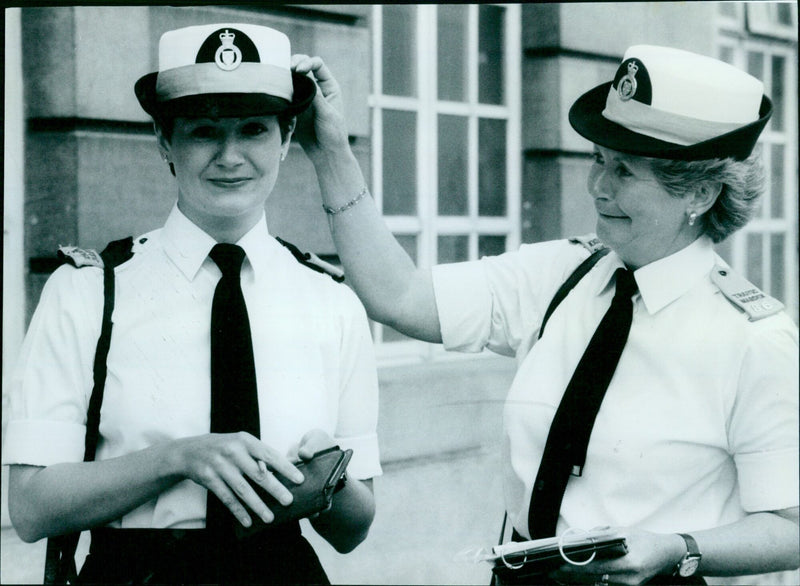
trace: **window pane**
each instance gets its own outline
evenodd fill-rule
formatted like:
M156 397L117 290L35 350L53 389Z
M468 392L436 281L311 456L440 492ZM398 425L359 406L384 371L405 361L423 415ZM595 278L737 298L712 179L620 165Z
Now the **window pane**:
M480 235L478 239L478 258L481 258L485 256L495 256L504 253L506 250L506 236L488 235Z
M504 8L495 6L479 5L479 35L478 76L479 102L490 104L504 104L504 56L503 52L504 40Z
M734 57L734 53L732 47L719 47L719 59L729 64L733 64Z
M760 52L748 52L747 59L747 71L756 78L763 81L764 79L764 55Z
M747 279L760 288L763 288L763 280L762 246L763 238L762 234L755 233L747 234L747 243L746 247L747 253L747 260L746 271Z
M479 215L484 216L503 216L506 212L506 121L493 119L479 119L479 199L478 203Z
M409 256L414 262L416 264L418 259L417 248L417 235L395 235L395 238L401 246Z
M446 235L438 237L438 263L458 262L468 260L468 236L464 235Z
M776 218L784 218L785 179L784 158L784 145L773 144L771 147L770 192L771 198L771 217Z
M774 4L777 12L776 17L779 24L792 26L792 18L791 3L778 3Z
M468 119L464 117L448 115L439 115L438 120L438 211L439 215L467 215L467 164Z
M416 112L383 110L383 134L385 138L383 145L383 213L387 215L413 215L417 214L416 189Z
M785 277L784 272L785 238L785 234L773 234L770 236L771 244L770 249L771 261L771 284L769 294L781 300L785 300Z
M467 15L467 6L442 4L437 7L438 53L437 69L438 73L438 100L465 101L466 95L467 62L466 53Z
M773 102L773 113L770 122L772 130L784 130L785 91L784 84L785 58L781 56L772 56L772 84L770 97Z
M416 11L414 6L385 4L382 8L383 23L382 32L383 47L382 62L382 77L383 93L389 95L416 96L416 61L415 57L416 37Z

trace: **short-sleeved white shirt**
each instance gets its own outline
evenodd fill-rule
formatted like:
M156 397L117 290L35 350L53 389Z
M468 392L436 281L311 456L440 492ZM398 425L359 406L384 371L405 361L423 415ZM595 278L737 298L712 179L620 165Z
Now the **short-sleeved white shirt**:
M634 317L629 338L594 425L583 475L570 478L562 506L557 533L568 527L589 528L605 525L632 526L666 532L702 530L735 521L750 513L798 506L798 330L784 312L753 322L732 305L711 281L711 270L721 261L705 236L679 252L634 271L640 293L634 296ZM472 352L486 348L518 358L518 370L507 398L504 414L504 480L506 507L516 529L527 537L529 500L552 419L577 364L614 293L613 273L624 264L613 251L585 276L551 316L541 340L536 341L543 315L558 287L589 253L581 246L563 240L522 246L519 251L477 261L434 267L434 286L444 345L449 349Z
M280 453L294 454L301 437L312 428L325 429L341 447L355 450L347 472L360 480L381 474L377 439L378 385L372 342L364 310L350 288L299 264L287 249L270 236L264 218L237 243L246 251L241 280L252 332L259 401L261 439ZM222 273L207 255L216 242L174 207L164 227L136 240L133 258L116 269L116 298L97 459L115 458L169 440L208 433L210 421L210 315L214 290ZM103 302L102 270L62 266L48 280L24 342L19 365L10 388L11 413L4 445L3 464L47 465L83 460L86 413L92 386L92 364L100 327ZM198 528L204 527L206 489L186 479L112 524L117 527Z

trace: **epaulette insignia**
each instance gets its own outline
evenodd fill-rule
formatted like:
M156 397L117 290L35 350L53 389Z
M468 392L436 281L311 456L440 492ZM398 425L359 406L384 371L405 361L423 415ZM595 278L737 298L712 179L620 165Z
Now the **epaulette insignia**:
M711 280L720 290L723 295L734 305L747 314L749 321L756 321L782 311L784 306L780 301L767 295L744 278L732 271L729 267L717 264L711 274Z
M102 257L98 252L92 249L83 249L73 246L60 246L57 254L59 259L63 263L67 263L72 265L77 268L88 266L103 268L104 264Z
M335 281L341 283L346 279L343 271L337 267L320 259L317 255L307 252L303 252L294 245L276 236L276 240L290 251L297 261L309 268L317 272L329 275Z
M605 248L605 245L599 240L595 234L591 234L587 235L569 238L569 242L576 244L580 244L591 253L593 253L601 249Z

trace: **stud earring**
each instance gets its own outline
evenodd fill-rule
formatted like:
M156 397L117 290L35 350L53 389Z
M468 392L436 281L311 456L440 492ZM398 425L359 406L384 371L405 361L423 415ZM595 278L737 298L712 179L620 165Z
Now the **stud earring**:
M697 218L697 212L693 211L689 213L688 218L688 225L692 227L695 223Z
M168 163L169 163L169 159L167 154L165 152L161 152L161 157L163 162Z
M287 154L285 151L281 154L280 161L284 161L286 158Z

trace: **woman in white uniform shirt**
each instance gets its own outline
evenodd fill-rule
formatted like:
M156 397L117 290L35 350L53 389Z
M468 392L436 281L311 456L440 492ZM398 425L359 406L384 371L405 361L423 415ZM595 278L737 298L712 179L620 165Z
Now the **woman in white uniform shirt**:
M614 294L615 271L627 266L637 283L630 334L593 426L582 475L569 478L557 518L557 535L569 528L618 527L627 536L628 554L615 560L596 560L584 566L564 565L549 577L560 581L624 583L702 581L701 576L739 576L796 568L800 562L798 534L798 330L776 302L749 286L728 285L735 277L712 247L750 220L763 190L763 172L755 144L772 111L761 82L727 64L702 56L665 47L630 47L614 78L577 99L569 115L573 127L596 145L587 187L597 210L597 238L611 250L574 288L553 314L540 340L543 316L558 287L598 244L590 239L524 245L517 251L472 262L417 269L383 224L379 213L362 191L363 178L349 149L338 109L340 88L320 59L296 55L295 70L314 74L322 92L314 99L313 125L299 127L300 140L316 167L335 242L349 278L371 317L415 337L468 353L488 349L518 358L519 367L505 407L505 507L518 540L531 537L529 503L551 423L575 368Z
M231 535L235 522L249 527L255 515L270 524L274 514L244 479L261 485L285 506L293 497L271 472L280 472L296 484L305 480L293 463L336 444L354 450L347 481L333 497L333 505L310 521L317 532L341 552L351 551L365 538L375 512L370 478L381 473L377 445L377 377L366 315L354 294L345 286L298 263L292 253L268 233L264 207L290 145L296 115L308 106L316 91L309 78L291 73L289 40L282 33L266 27L243 24L193 26L168 32L160 39L159 72L144 76L135 87L141 105L154 119L159 148L177 180L177 202L164 227L135 240L132 258L116 268L116 301L96 461L82 462L88 398L92 388L92 364L103 305L103 272L95 268L61 267L49 280L29 329L11 393L11 415L4 446L4 463L11 464L9 506L14 527L26 542L92 527L91 550L78 581L96 583L324 583L328 580L312 548L301 535L298 522L272 526L239 542ZM212 299L223 280L214 253L220 244L244 254L240 280L252 336L257 408L235 416L234 427L257 411L261 437L245 431L209 433L209 417L213 423ZM207 527L206 497L211 492L221 501L219 530ZM221 389L231 403L241 401L233 392L229 367Z

